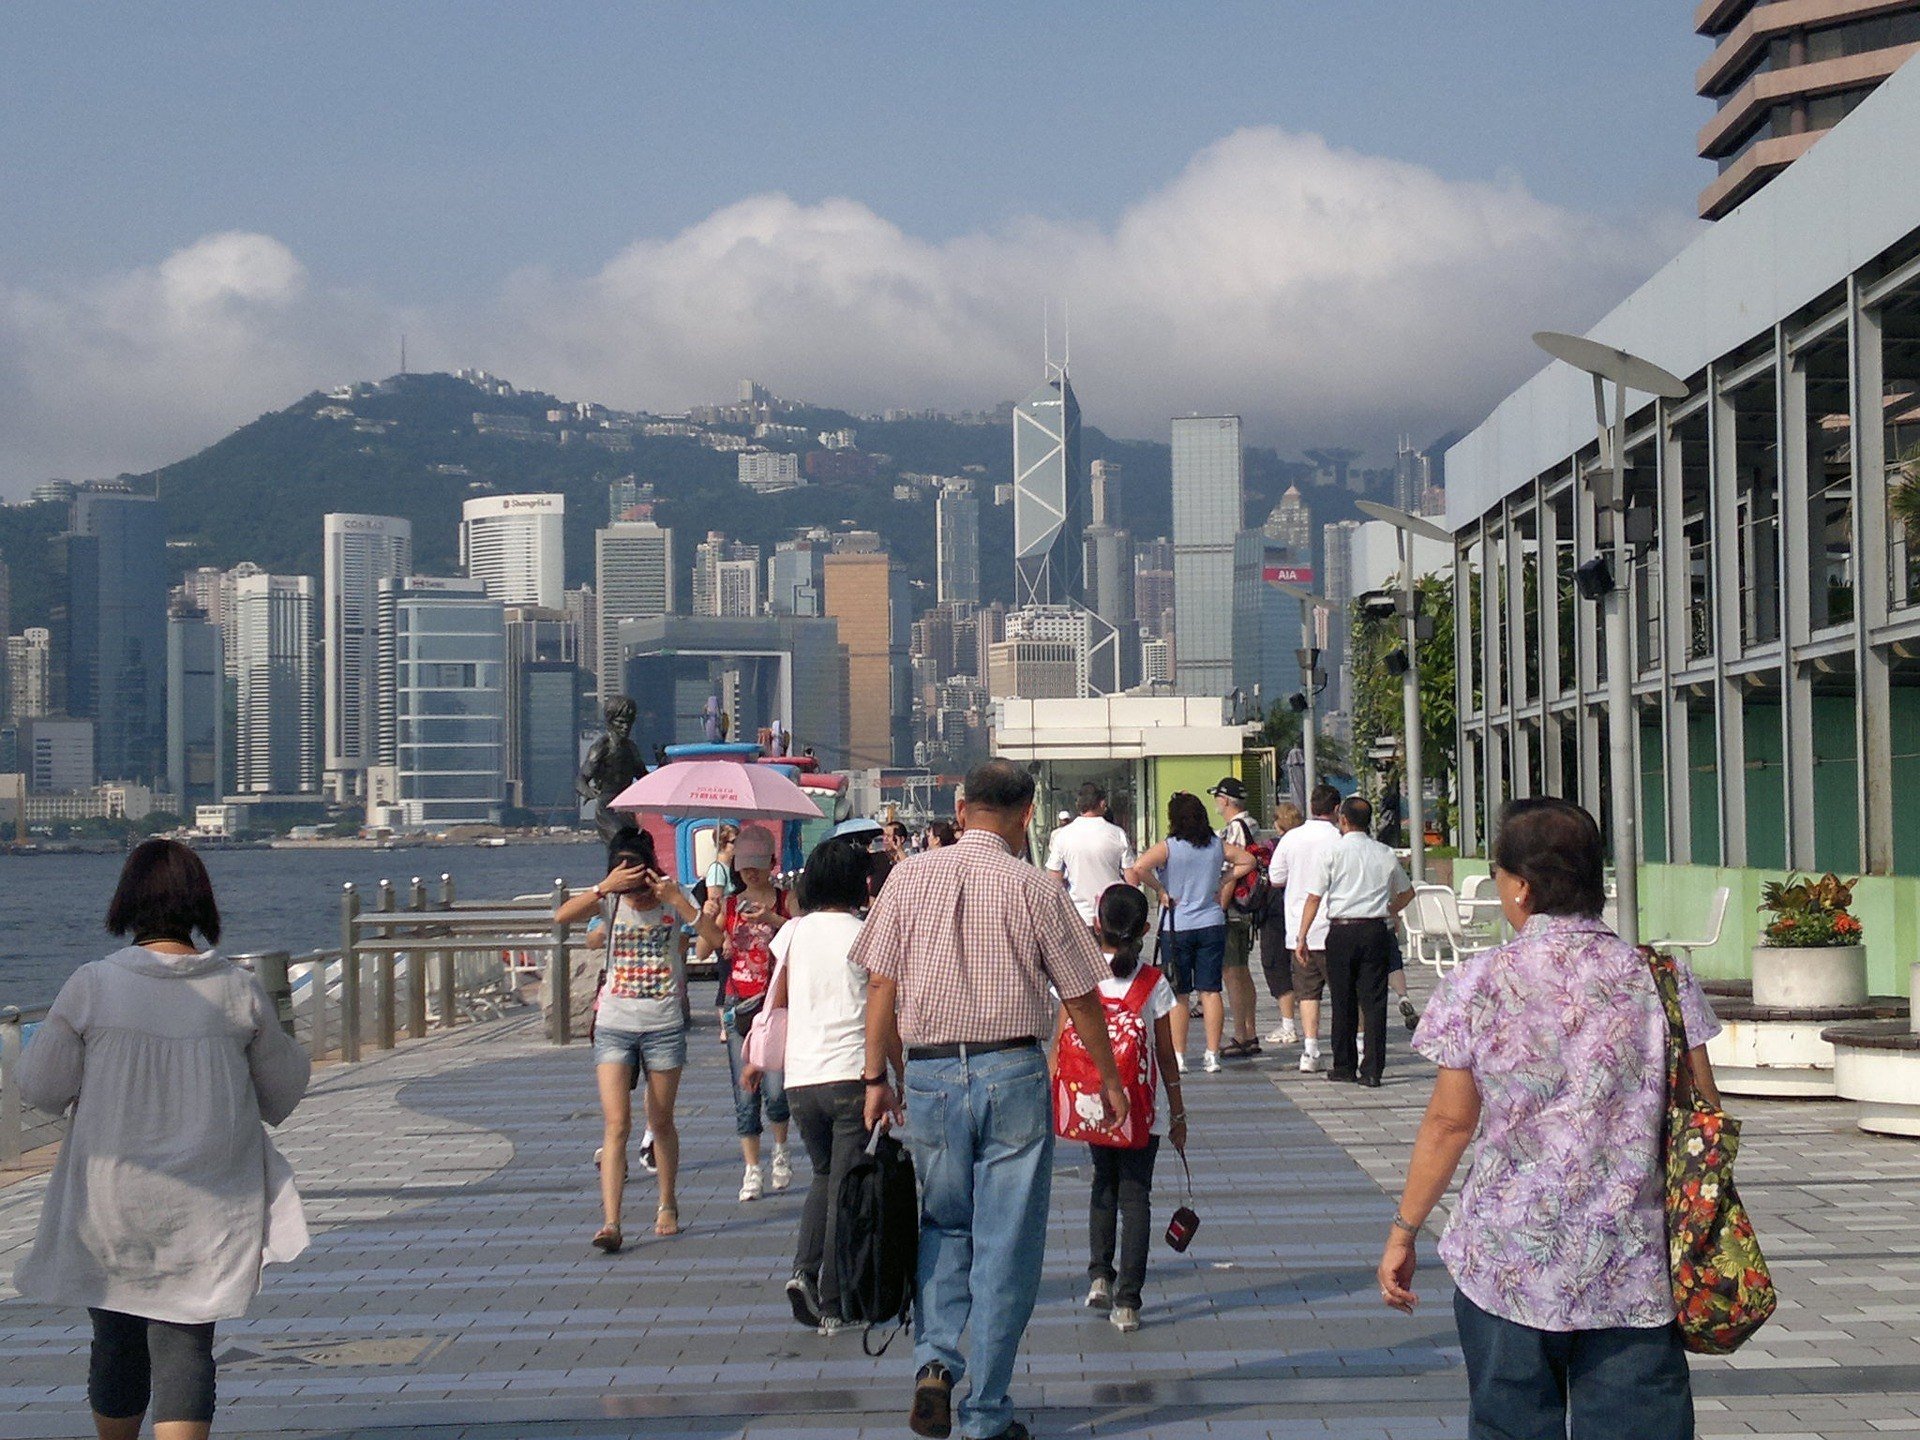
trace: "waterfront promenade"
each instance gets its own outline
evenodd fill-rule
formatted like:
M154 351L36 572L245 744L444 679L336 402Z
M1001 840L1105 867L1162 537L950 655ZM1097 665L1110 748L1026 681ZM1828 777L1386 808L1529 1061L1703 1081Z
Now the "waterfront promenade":
M313 1248L294 1265L273 1268L251 1318L221 1327L219 1434L516 1440L544 1437L902 1437L912 1358L905 1338L875 1361L848 1335L827 1342L792 1324L779 1287L789 1268L799 1191L742 1207L723 1053L709 1026L698 1029L683 1095L683 1237L639 1240L611 1259L586 1246L597 1219L590 1157L598 1132L585 1047L550 1048L529 1014L413 1044L356 1066L327 1066L280 1140L299 1173L315 1233ZM1444 1437L1464 1434L1464 1386L1444 1273L1425 1249L1420 1314L1403 1318L1380 1306L1372 1269L1430 1074L1397 1033L1386 1087L1373 1093L1303 1075L1270 1059L1188 1080L1201 1233L1186 1257L1155 1243L1142 1332L1125 1338L1078 1305L1084 1289L1084 1168L1077 1150L1061 1147L1045 1283L1014 1394L1037 1436L1108 1435L1154 1440L1272 1436ZM1858 1134L1844 1104L1740 1102L1748 1128L1740 1175L1784 1294L1781 1314L1733 1360L1695 1362L1703 1434L1784 1437L1920 1432L1920 1144ZM12 1440L89 1435L84 1398L86 1318L24 1303L0 1285L0 1434ZM0 1276L9 1276L36 1214L43 1180L28 1177L0 1187ZM1180 1171L1169 1153L1155 1201L1163 1221ZM642 1188L628 1219L652 1213Z

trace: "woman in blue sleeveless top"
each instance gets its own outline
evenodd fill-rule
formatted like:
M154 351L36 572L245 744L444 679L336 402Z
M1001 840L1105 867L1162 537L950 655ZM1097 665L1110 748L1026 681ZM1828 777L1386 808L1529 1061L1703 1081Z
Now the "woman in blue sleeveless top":
M1169 799L1168 838L1150 847L1126 874L1130 882L1158 891L1163 900L1158 961L1182 1000L1196 989L1200 993L1205 1034L1204 1071L1218 1072L1224 1017L1222 986L1227 930L1226 906L1239 879L1253 870L1256 860L1248 850L1226 842L1211 830L1206 804L1190 792L1178 792ZM1189 1016L1184 1004L1172 1014L1176 1056L1183 1070Z

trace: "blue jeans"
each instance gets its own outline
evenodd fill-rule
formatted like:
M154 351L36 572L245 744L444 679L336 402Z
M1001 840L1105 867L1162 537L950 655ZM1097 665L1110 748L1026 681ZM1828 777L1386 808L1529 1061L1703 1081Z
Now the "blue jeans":
M742 1083L745 1039L734 1024L732 1006L727 1006L722 1012L726 1035L737 1135L741 1137L757 1137L763 1132L762 1113L767 1123L784 1126L789 1120L789 1108L786 1099L783 1074L778 1071L762 1072L756 1089L747 1089Z
M1223 924L1162 933L1160 951L1169 981L1176 994L1185 995L1197 990L1203 993L1221 993L1223 986L1223 976L1227 945L1228 926Z
M1611 1328L1564 1332L1540 1331L1489 1313L1456 1291L1454 1308L1468 1373L1470 1440L1601 1440L1691 1440L1695 1433L1689 1370L1676 1325L1651 1329Z
M968 1372L959 1341L971 1322L972 1386L958 1410L961 1434L974 1440L998 1435L1012 1423L1013 1409L1008 1392L1017 1352L1037 1297L1043 1263L1052 1174L1053 1141L1046 1064L1039 1047L996 1052L965 1060L909 1060L905 1071L908 1136L920 1183L921 1217L915 1311L915 1365L944 1364L957 1382Z

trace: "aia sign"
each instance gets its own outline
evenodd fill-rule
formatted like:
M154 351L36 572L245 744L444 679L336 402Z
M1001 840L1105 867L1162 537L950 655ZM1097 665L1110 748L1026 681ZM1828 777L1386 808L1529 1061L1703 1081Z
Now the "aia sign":
M1314 582L1314 569L1309 565L1269 564L1263 567L1263 580L1268 583L1284 583L1310 588Z

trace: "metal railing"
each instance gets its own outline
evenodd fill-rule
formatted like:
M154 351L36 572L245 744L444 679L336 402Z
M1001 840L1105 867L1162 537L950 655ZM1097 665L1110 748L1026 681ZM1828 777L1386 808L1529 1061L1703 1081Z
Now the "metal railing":
M548 1038L564 1046L572 1039L571 968L568 953L569 928L551 919L568 890L558 879L549 893L496 901L458 901L451 876L442 874L435 896L419 876L412 879L403 909L392 881L382 881L367 899L350 883L341 894L341 947L307 952L265 951L230 956L258 976L284 1028L316 1058L358 1062L366 1050L392 1051L401 1037L417 1039L461 1024L499 1018L525 1001L520 988L531 979L544 981L549 1012ZM53 1140L64 1130L64 1119L27 1112L12 1078L25 1044L50 1007L0 1007L0 1169L17 1168L28 1150Z

